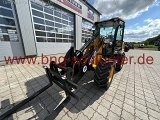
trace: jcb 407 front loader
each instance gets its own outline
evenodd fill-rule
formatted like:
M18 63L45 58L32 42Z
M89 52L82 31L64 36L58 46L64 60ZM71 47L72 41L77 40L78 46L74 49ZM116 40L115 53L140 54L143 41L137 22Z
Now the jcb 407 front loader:
M66 105L72 97L78 100L78 96L77 96L73 93L73 89L77 89L78 85L77 84L79 81L88 70L92 70L95 72L94 79L95 84L99 87L103 88L108 89L112 81L113 77L115 71L119 71L122 69L125 56L124 49L124 44L123 40L125 23L122 19L118 18L113 18L108 20L97 22L95 23L93 29L93 35L91 39L86 40L85 44L81 47L81 49L74 51L74 47L71 47L66 54L65 57L64 61L62 63L56 64L53 60L50 64L50 67L44 67L45 71L46 69L46 74L50 82L50 84L45 87L17 105L7 112L0 116L0 119L3 119L7 117L15 112L21 107L30 101L50 87L55 83L56 84L65 91L66 95L66 99L58 106L57 106L51 114L46 118L47 120L51 119L53 120Z

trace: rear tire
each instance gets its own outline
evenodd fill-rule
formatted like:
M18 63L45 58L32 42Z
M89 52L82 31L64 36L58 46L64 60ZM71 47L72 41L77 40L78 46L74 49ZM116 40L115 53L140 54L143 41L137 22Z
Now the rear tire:
M111 84L115 70L115 69L111 64L107 63L105 63L105 62L102 58L97 66L96 71L95 69L94 81L96 84L97 85L100 87L108 89Z

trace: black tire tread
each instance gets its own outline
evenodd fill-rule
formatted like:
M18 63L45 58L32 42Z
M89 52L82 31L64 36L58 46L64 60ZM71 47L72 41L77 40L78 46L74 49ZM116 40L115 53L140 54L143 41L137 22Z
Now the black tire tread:
M109 76L111 68L112 68L111 64L105 64L103 60L101 60L97 66L96 71L95 69L94 81L99 87L103 87L108 88L110 85L109 81L108 83L108 78L107 77Z

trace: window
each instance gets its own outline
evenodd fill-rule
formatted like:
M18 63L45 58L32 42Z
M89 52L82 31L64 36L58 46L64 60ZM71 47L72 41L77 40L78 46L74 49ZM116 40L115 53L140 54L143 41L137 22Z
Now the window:
M35 29L40 30L45 30L45 26L35 24L34 23Z
M64 15L62 15L62 18L68 20L68 16Z
M9 8L13 8L11 6L11 2L8 0L0 0L0 6L1 6Z
M68 21L62 20L62 23L68 25Z
M55 28L55 31L58 33L62 33L64 31L60 28Z
M63 35L63 38L68 38L68 35Z
M62 34L56 34L56 37L62 38Z
M62 25L57 23L55 23L55 27L62 28Z
M10 41L15 42L13 41L18 41L18 36L15 34L9 34L10 40Z
M63 33L68 34L69 34L69 31L67 30L63 30Z
M56 17L55 16L55 21L61 23L61 19Z
M37 37L36 40L37 38L37 42L46 42L46 38Z
M37 23L44 24L44 19L40 19L40 18L33 17L34 22Z
M0 37L1 41L10 41L9 35L1 35L0 33Z
M70 17L69 16L69 21L74 22L74 19Z
M64 40L62 41L67 43L69 40L67 39L62 39Z
M55 33L47 33L47 37L55 37Z
M62 42L62 39L56 39L56 42Z
M69 40L70 43L74 43L74 40Z
M117 35L116 40L117 40L121 41L123 36L122 37L123 28L119 26Z
M16 27L15 21L13 13L11 4L10 0L0 0L0 15L3 17L0 17L0 41L8 41L17 42L18 40L17 32ZM6 18L7 17L9 18Z
M43 13L35 10L32 10L33 15L44 18L44 17Z
M84 43L86 39L91 39L92 33L91 29L92 29L93 24L83 19L82 22L82 42ZM71 22L68 24L72 25L75 23ZM72 32L72 34L73 34L73 33Z
M45 23L46 21L46 25L53 26L54 26L54 22L48 21L46 19Z
M47 38L47 41L50 42L55 42L55 38Z
M39 42L66 42L64 43L73 42L74 40L74 14L70 13L65 10L62 10L61 8L53 6L54 5L45 4L45 3L40 5L40 4L35 3L31 2L32 18L33 18L35 34L38 43Z
M37 31L36 32L36 36L46 36L46 33L45 32Z
M49 14L53 15L53 10L52 9L44 8L44 12L45 12Z
M51 27L46 27L46 31L53 32L55 32L55 28Z
M61 13L60 13L56 11L54 11L54 15L58 17L61 17Z
M15 23L13 19L6 18L0 17L0 24L8 25L11 26L15 26Z
M45 19L52 20L53 20L53 16L46 14L45 15Z
M74 36L69 36L69 38L74 39Z
M12 17L13 19L13 12L11 10L3 9L5 8L0 8L0 15L7 16L8 17Z
M43 11L43 7L42 6L35 3L31 3L31 7L41 11Z

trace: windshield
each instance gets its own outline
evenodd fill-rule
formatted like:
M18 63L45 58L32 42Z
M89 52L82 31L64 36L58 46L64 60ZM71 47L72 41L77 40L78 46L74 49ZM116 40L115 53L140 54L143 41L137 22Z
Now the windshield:
M112 27L101 27L100 30L100 36L105 37L114 36L115 29Z

